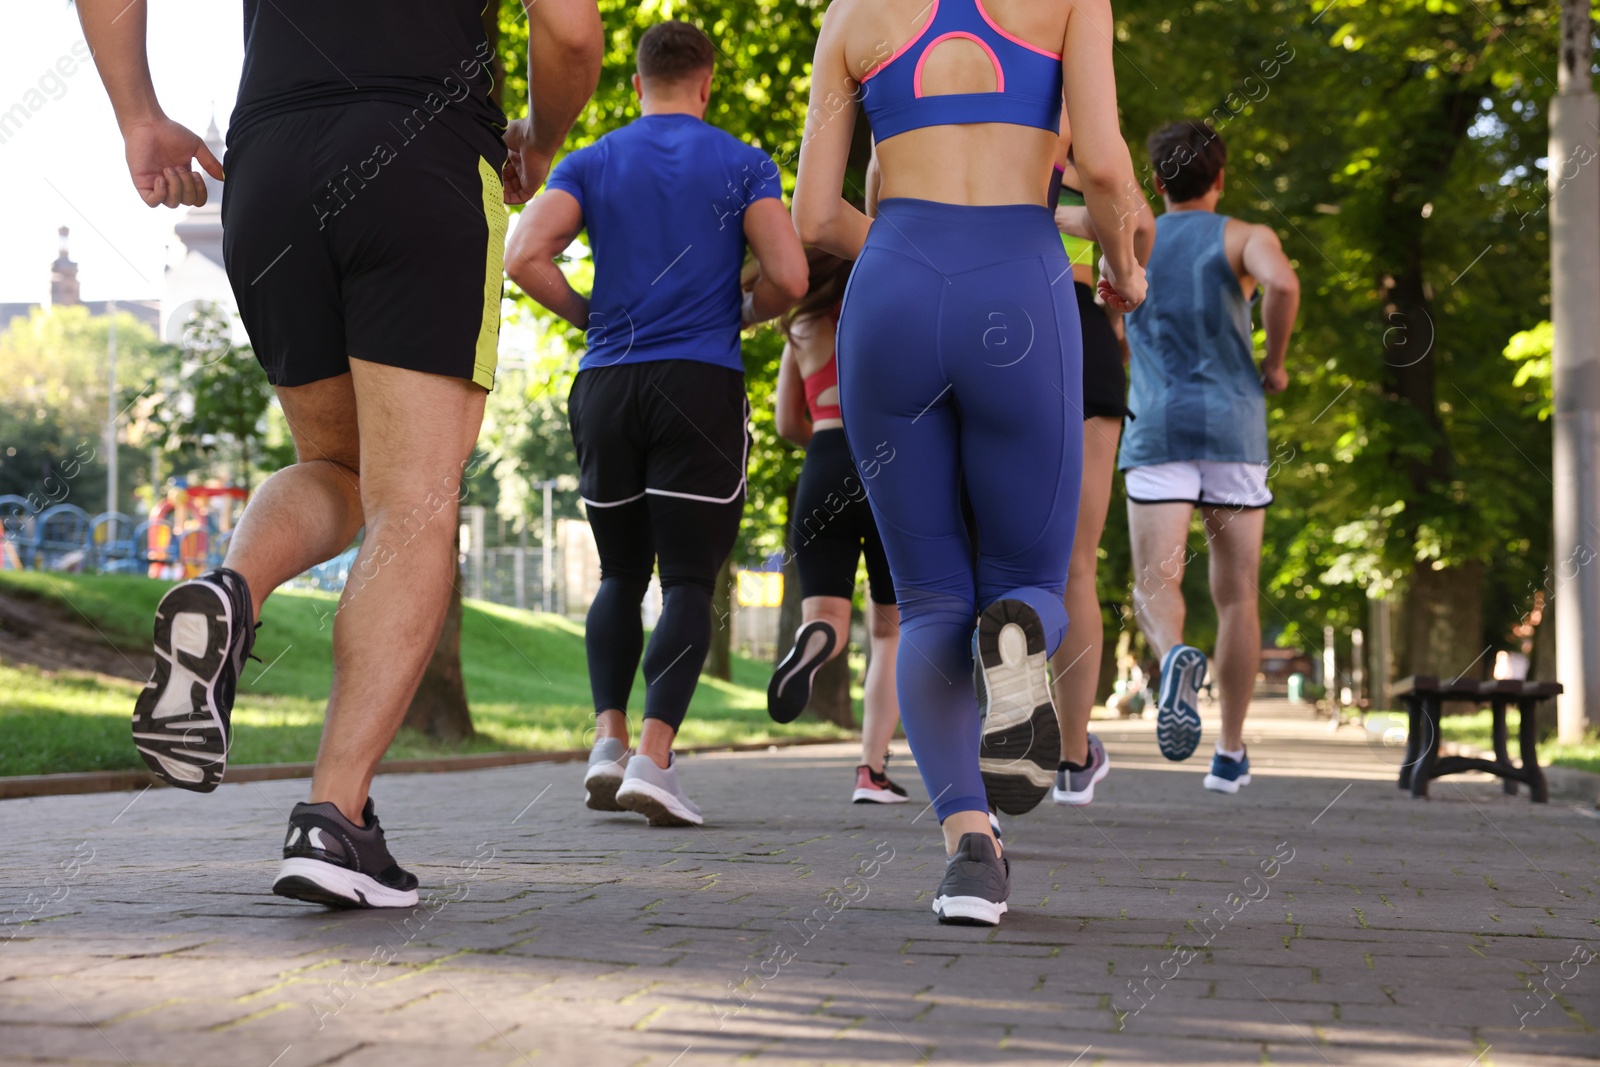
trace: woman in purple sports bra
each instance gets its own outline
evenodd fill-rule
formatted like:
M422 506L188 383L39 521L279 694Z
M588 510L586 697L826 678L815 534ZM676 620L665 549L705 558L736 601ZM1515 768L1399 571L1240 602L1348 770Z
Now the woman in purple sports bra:
M793 204L801 239L855 262L838 328L839 395L846 436L855 457L894 454L863 482L887 553L902 617L897 687L905 730L942 827L949 861L932 903L941 922L993 925L1007 909L1010 872L988 820L990 804L1013 814L1033 808L1052 788L1060 742L1046 667L1067 626L1063 595L1075 524L1082 464L1081 335L1069 264L1045 200L1064 95L1085 199L1104 251L1099 289L1110 306L1129 311L1143 299L1144 275L1134 256L1132 220L1142 202L1117 121L1109 0L835 0L824 19L813 67L812 97ZM872 221L842 196L858 98L872 127L882 185ZM976 520L969 535L964 501Z

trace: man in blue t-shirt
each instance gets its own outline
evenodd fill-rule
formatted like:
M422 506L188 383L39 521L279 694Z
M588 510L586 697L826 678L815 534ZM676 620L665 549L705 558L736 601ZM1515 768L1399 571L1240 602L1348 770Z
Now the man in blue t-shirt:
M702 816L680 787L670 750L709 650L713 583L736 538L743 506L749 440L739 334L742 327L780 315L806 293L808 264L782 199L778 168L769 156L704 122L714 66L714 46L697 28L670 20L652 27L640 38L634 82L643 116L561 160L542 193L524 210L507 249L508 275L539 303L585 332L587 346L567 404L580 470L580 490L600 556L602 582L588 613L586 644L597 735L585 781L590 809L637 811L656 825L700 825ZM572 288L556 261L584 229L595 260L594 284L587 298ZM626 709L642 653L646 683L645 716L636 754L629 757ZM663 601L661 617L645 650L639 609L658 558ZM761 271L747 292L739 280L748 245Z

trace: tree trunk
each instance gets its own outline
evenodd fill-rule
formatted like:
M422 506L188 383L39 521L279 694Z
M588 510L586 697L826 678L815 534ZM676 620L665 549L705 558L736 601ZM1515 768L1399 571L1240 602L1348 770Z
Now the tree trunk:
M834 723L847 729L854 729L856 725L850 691L852 677L848 662L848 646L850 635L848 631L837 638L843 647L837 656L820 668L814 677L811 698L805 710L823 721ZM860 614L852 609L852 623Z
M1395 636L1400 669L1409 674L1430 675L1446 679L1462 676L1470 680L1486 678L1494 662L1484 644L1482 617L1483 564L1475 560L1437 571L1424 561L1415 565L1402 600L1401 624Z
M432 739L449 742L458 742L473 736L475 732L471 719L460 656L463 608L461 590L462 579L458 561L456 579L452 584L448 608L440 636L402 725L422 732ZM455 559L460 559L459 522L454 543Z
M712 632L710 646L703 674L726 681L732 681L732 668L731 651L734 574L731 557L724 560L717 576L712 605Z
M1103 706L1115 690L1118 669L1116 632L1107 622L1106 615L1116 613L1107 611L1105 605L1101 605L1103 636L1100 668L1094 698L1095 704Z

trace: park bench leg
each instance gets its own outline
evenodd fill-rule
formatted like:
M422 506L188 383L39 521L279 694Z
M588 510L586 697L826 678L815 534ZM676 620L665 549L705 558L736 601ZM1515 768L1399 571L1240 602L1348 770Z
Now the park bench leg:
M1505 768L1510 768L1511 762L1508 750L1507 701L1496 698L1491 705L1493 745L1496 763ZM1508 795L1516 795L1518 791L1518 782L1512 778L1502 778L1503 790Z
M1529 781L1531 798L1533 803L1548 803L1548 785L1538 761L1537 746L1537 726L1539 701L1535 699L1525 699L1518 702L1519 718L1519 734L1522 768Z
M1427 797L1437 761L1440 743L1440 731L1442 702L1438 696L1425 696L1420 700L1423 736L1417 739L1421 750L1411 778L1411 792L1414 797Z
M1410 789L1414 767L1420 755L1420 741L1422 725L1422 719L1416 698L1411 696L1402 698L1407 712L1408 720L1405 755L1399 771L1397 786L1404 791Z

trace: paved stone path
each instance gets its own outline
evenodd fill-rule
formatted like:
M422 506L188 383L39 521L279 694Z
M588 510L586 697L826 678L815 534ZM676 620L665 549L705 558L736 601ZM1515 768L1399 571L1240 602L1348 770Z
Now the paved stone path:
M997 930L937 926L929 902L943 863L937 832L921 801L890 810L845 804L853 760L848 746L686 758L684 775L709 818L704 830L666 830L584 810L577 764L379 779L376 792L395 853L424 880L425 905L411 913L330 913L269 895L285 814L305 783L226 785L209 797L171 791L0 801L0 921L32 920L0 928L0 1062L270 1067L448 1065L922 1064L1580 1064L1600 1052L1600 823L1571 800L1537 808L1484 779L1436 782L1432 801L1414 802L1393 786L1396 752L1348 727L1332 738L1301 709L1265 706L1251 730L1255 783L1234 799L1201 790L1202 762L1171 766L1157 756L1149 724L1098 723L1114 765L1090 809L1045 806L1005 827L1015 874L1011 913Z

